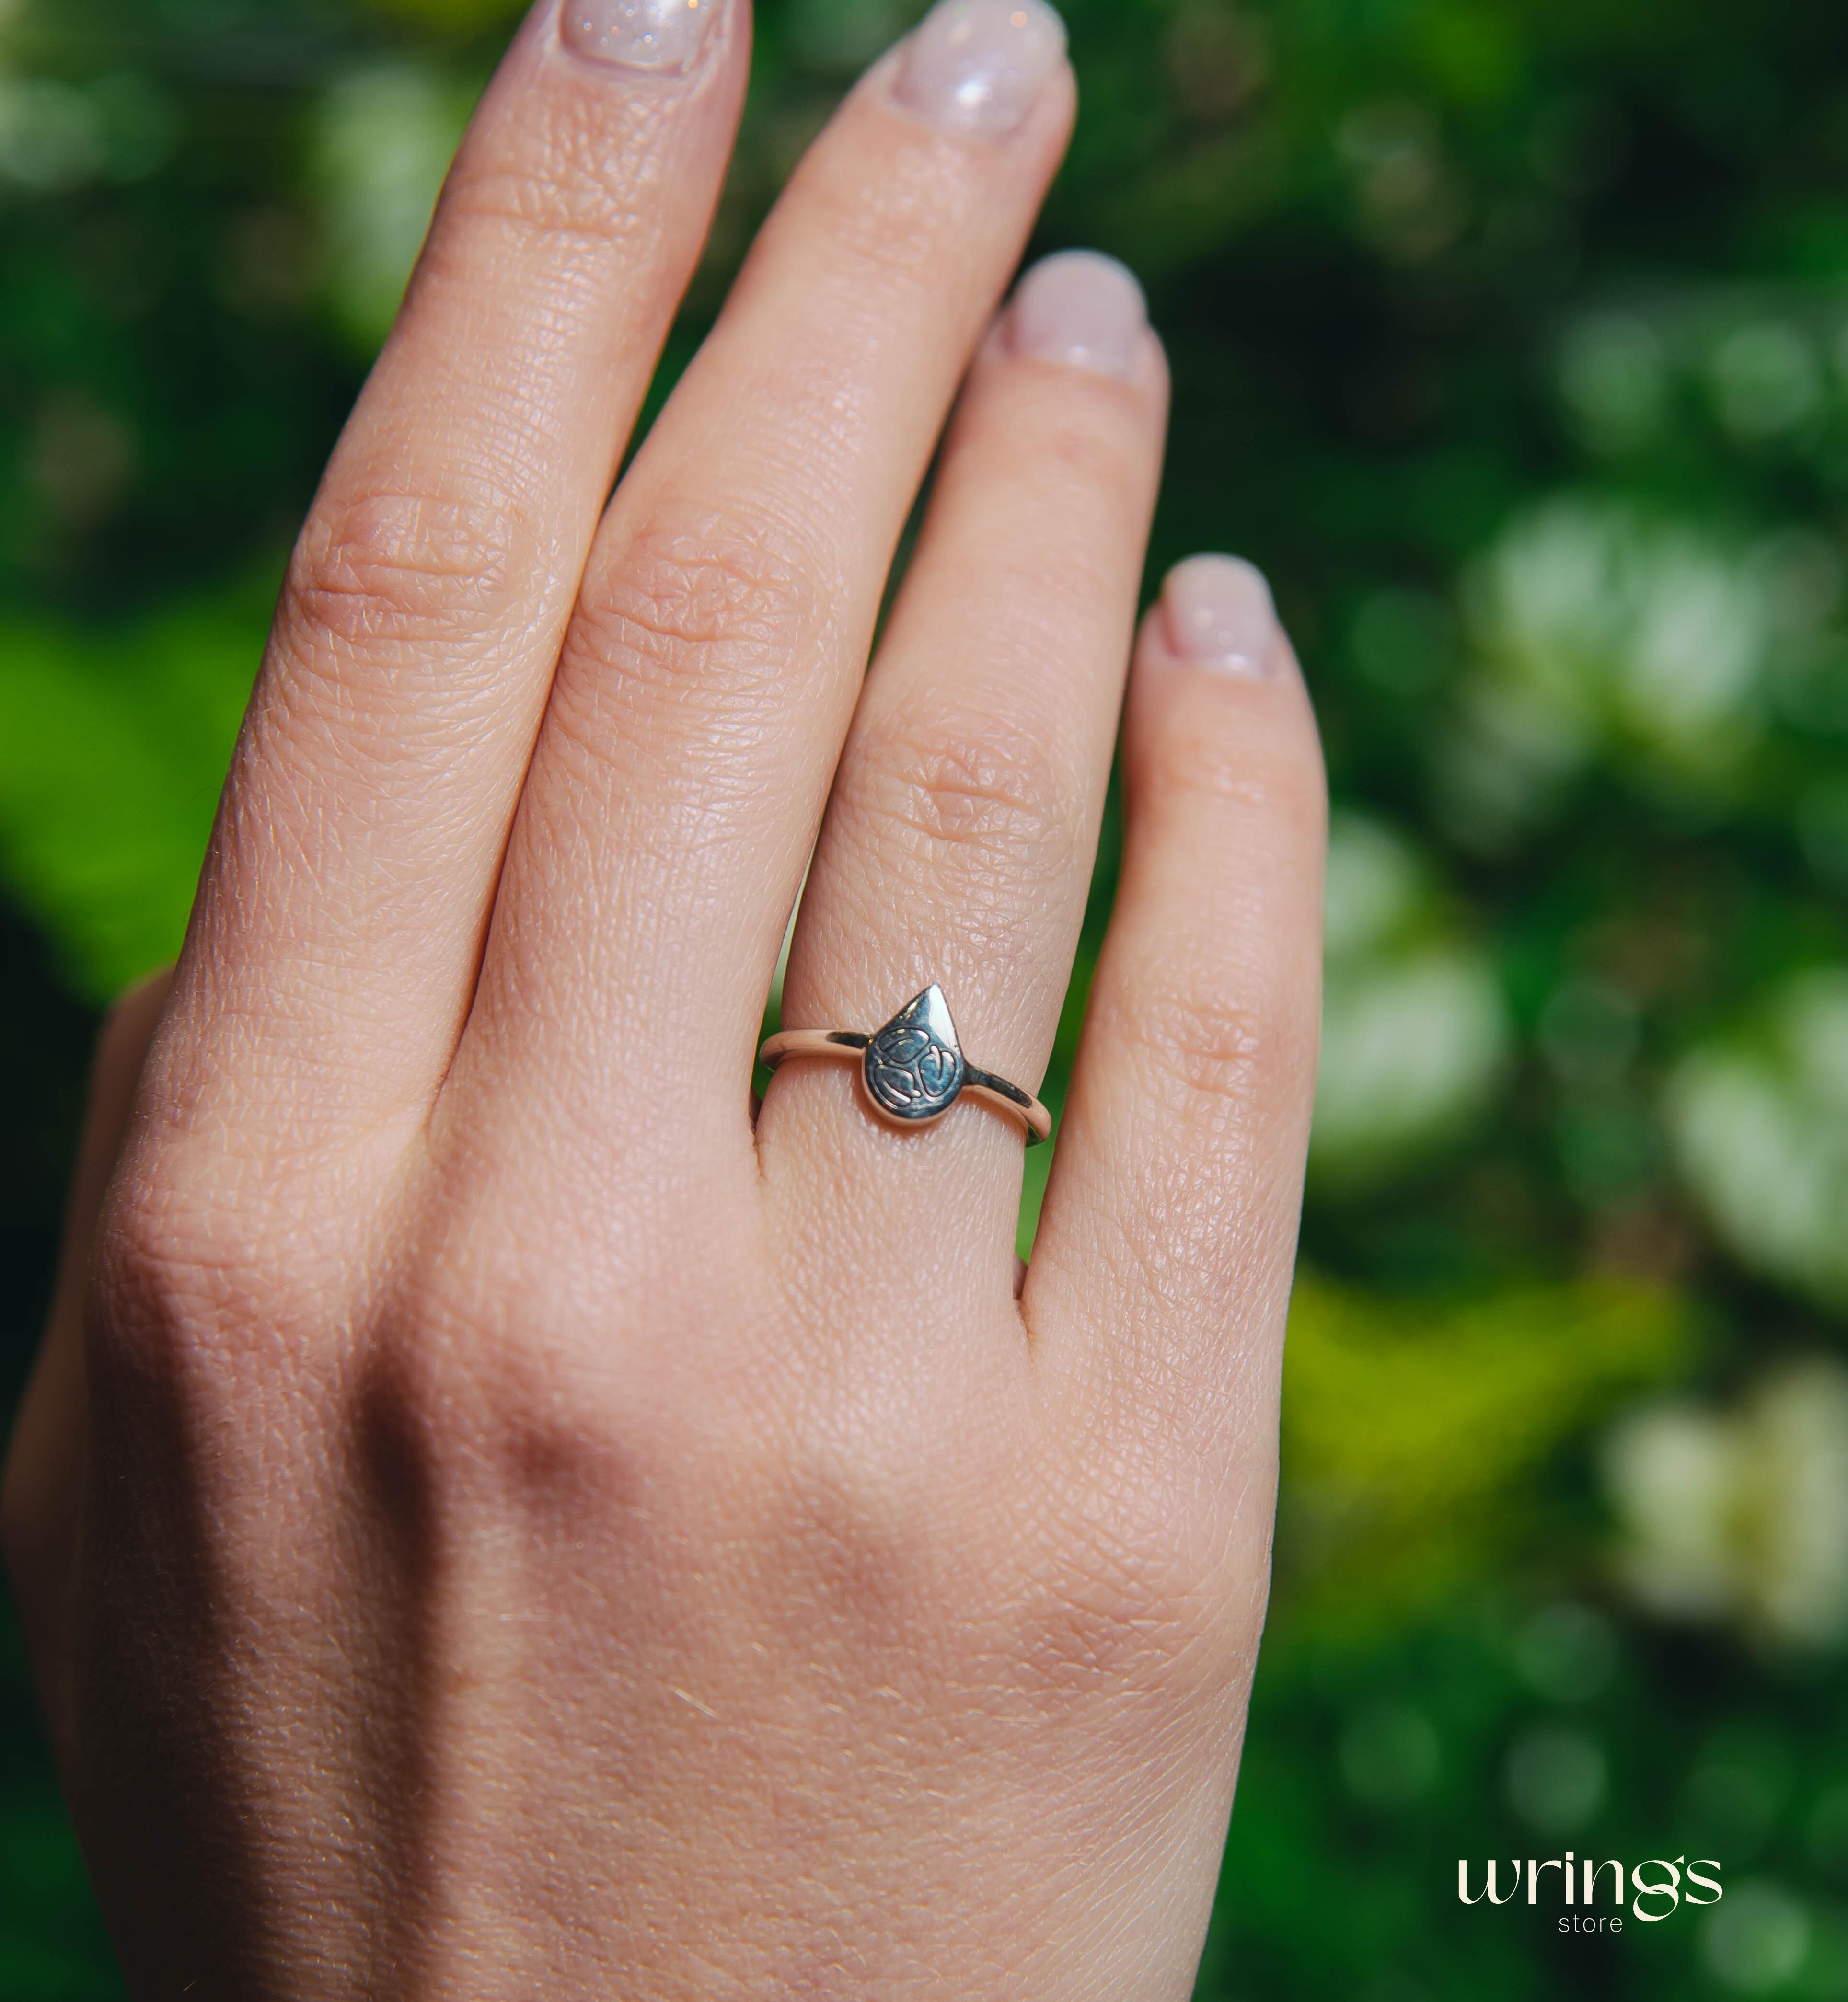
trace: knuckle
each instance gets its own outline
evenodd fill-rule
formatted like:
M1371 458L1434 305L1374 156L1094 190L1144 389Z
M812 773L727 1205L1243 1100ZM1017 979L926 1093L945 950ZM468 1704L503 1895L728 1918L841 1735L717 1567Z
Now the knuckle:
M487 497L449 497L374 490L343 496L316 512L294 553L284 590L280 631L299 641L331 640L343 651L365 655L474 653L524 616L539 567L532 538L517 511Z
M1092 1481L1081 1495L1053 1480L1047 1487L1059 1519L1043 1532L1025 1603L1030 1656L1051 1679L1135 1690L1170 1689L1177 1678L1202 1674L1221 1681L1228 1656L1248 1658L1255 1651L1263 1604L1262 1585L1253 1593L1235 1517L1186 1475L1140 1463L1110 1481Z
M659 1334L648 1298L619 1285L586 1285L582 1236L529 1213L498 1174L463 1188L446 1184L398 1246L391 1278L369 1317L353 1415L361 1442L375 1444L379 1468L421 1468L417 1485L498 1512L544 1515L553 1497L578 1497L586 1526L599 1514L599 1497L620 1496L645 1470L666 1480L692 1451L678 1410L657 1400L644 1408L647 1371L637 1365ZM707 1271L689 1285L688 1311L697 1320L750 1313L726 1279L732 1263L715 1230ZM592 1264L606 1275L638 1268L646 1253L623 1246L624 1221L605 1211L609 1235Z
M522 119L481 120L466 140L442 196L440 225L432 231L426 258L438 260L457 249L465 258L477 251L484 225L490 237L556 239L564 249L582 243L597 250L655 233L659 227L634 192L652 179L660 134L645 120L624 120L613 127L606 97L596 92L545 93Z
M1144 427L1128 406L1134 392L1109 377L1083 372L1085 399L1074 408L1065 382L1059 383L1060 403L1034 457L1061 494L1080 497L1136 495L1147 484L1149 455Z
M935 1595L934 1554L943 1549L945 1526L927 1473L911 1455L839 1445L828 1450L812 1442L797 1452L780 1448L766 1463L754 1463L748 1455L731 1476L751 1552L750 1571L788 1624L804 1629L865 1634L900 1631L931 1603Z
M797 656L811 623L814 598L805 553L767 519L746 524L721 514L704 513L652 522L633 535L615 561L585 581L575 637L607 676L688 701L731 700L773 684Z
M91 1286L92 1327L112 1365L135 1375L152 1372L169 1380L187 1372L214 1327L265 1325L271 1303L258 1278L257 1233L241 1222L237 1209L164 1163L136 1174L110 1191L95 1242Z
M1319 840L1326 816L1326 783L1320 753L1312 738L1291 730L1284 741L1259 742L1248 731L1228 727L1217 731L1184 727L1165 730L1136 765L1137 807L1153 812L1196 811L1203 805L1275 822L1293 835Z
M96 1352L113 1372L160 1380L209 1404L244 1396L282 1365L291 1376L331 1363L356 1306L352 1282L371 1258L366 1210L354 1211L357 1158L316 1159L285 1167L274 1156L227 1146L221 1132L209 1128L168 1134L139 1146L111 1184L93 1242L88 1318Z
M1260 1101L1272 1054L1271 1027L1259 1010L1211 995L1173 988L1140 996L1134 1006L1115 1009L1106 1028L1109 1038L1136 1059L1145 1086L1177 1110L1196 1111L1202 1099L1246 1114Z
M603 252L634 239L643 228L636 207L620 198L606 173L588 154L582 134L569 131L552 134L548 148L533 159L510 159L485 164L454 181L444 201L445 221L463 222L477 239L483 231L518 240L547 239L568 250L581 244Z
M879 731L861 745L846 797L849 811L865 825L884 867L902 867L925 881L952 870L972 891L986 885L1011 885L1031 891L1063 877L1075 859L1081 817L1074 803L1082 796L1077 784L1060 783L1058 757L1040 738L993 718L951 716Z
M421 1299L393 1310L374 1330L347 1410L355 1478L380 1513L411 1544L435 1541L445 1519L462 1518L523 1524L529 1542L564 1547L620 1521L646 1476L657 1441L618 1397L602 1393L554 1348L522 1331L519 1338L494 1342L476 1320L463 1324Z

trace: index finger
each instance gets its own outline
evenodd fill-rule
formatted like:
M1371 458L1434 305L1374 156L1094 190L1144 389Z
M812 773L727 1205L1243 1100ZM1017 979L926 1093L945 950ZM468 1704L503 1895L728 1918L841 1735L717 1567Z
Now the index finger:
M502 851L589 546L623 447L711 218L740 106L748 65L748 0L543 0L522 29L469 129L394 330L334 454L297 549L215 831L176 993L173 1030L200 1083L194 1116L217 1130L225 1094L288 1095L306 1145L421 1117L445 1069L467 1008Z

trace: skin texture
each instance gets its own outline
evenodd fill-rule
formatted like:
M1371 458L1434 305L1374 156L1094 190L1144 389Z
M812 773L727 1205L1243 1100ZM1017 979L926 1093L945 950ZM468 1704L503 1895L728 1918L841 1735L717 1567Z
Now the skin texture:
M683 71L641 75L575 54L548 1L530 19L476 117L396 330L331 462L289 575L176 973L124 1000L105 1038L54 1320L5 1469L5 1543L72 1808L133 1991L147 1997L1185 1997L1212 1896L1267 1585L1278 1374L1314 1066L1323 793L1312 712L1280 630L1232 665L1182 657L1160 606L1132 633L1165 417L1165 367L1151 333L1120 369L1022 351L1001 306L1074 111L1062 64L1004 132L934 127L877 65L798 169L714 331L606 506L609 485L716 196L746 75L748 16L732 0ZM1029 1277L1015 1297L1018 1128L972 1104L915 1132L870 1117L845 1066L788 1065L752 1125L748 1086L761 1008L805 870L784 1020L871 1028L936 978L975 1061L1032 1086L1045 1069L1076 943L1120 712L1128 808L1127 862ZM924 535L868 671L893 551L949 417Z

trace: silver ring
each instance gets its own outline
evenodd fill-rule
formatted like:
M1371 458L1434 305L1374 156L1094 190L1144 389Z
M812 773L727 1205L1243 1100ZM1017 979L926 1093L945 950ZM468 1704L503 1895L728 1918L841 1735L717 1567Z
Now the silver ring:
M907 1126L928 1124L942 1117L965 1093L994 1105L1022 1121L1029 1146L1050 1139L1053 1123L1050 1112L1039 1100L1007 1080L967 1064L942 989L934 983L873 1034L848 1031L786 1030L764 1042L758 1060L774 1070L786 1059L801 1055L858 1058L865 1095L877 1113Z

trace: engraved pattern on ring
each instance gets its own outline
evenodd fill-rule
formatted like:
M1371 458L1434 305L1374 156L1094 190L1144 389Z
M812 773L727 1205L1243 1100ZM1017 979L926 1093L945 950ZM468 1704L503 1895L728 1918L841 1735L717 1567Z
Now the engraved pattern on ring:
M921 1122L939 1117L953 1104L966 1083L966 1067L947 1004L939 987L934 986L917 997L869 1041L862 1063L866 1090L882 1109L902 1121Z

